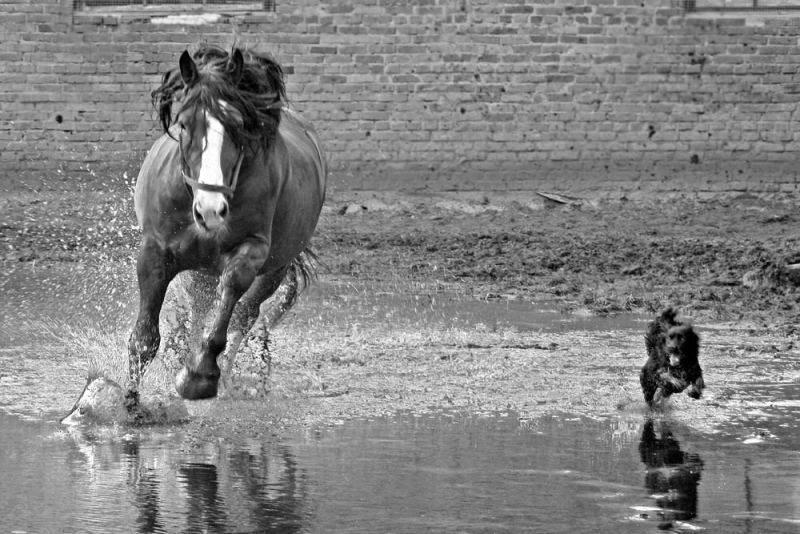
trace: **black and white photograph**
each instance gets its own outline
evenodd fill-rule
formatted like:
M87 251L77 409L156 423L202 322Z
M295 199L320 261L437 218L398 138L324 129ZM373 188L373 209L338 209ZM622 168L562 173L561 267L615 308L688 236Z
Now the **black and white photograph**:
M800 0L0 0L0 534L99 533L441 533L630 534L657 533L800 533Z

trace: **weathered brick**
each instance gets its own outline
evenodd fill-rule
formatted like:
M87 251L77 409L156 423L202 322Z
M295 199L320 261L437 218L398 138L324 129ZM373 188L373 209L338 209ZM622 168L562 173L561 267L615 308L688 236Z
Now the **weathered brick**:
M279 3L277 12L235 16L238 42L271 52L285 64L291 102L316 124L329 151L338 183L353 187L396 187L397 182L429 187L539 188L543 185L651 189L664 187L663 175L686 173L683 183L709 191L746 190L798 192L797 172L792 170L800 144L796 66L800 61L800 14L784 14L761 26L748 25L745 16L728 19L686 16L673 2L629 0L509 0L468 2L427 0L422 2L313 2ZM158 131L148 95L166 69L176 67L178 53L200 40L230 45L230 21L200 26L152 25L148 18L71 16L71 2L20 0L10 9L0 2L0 29L6 37L0 51L0 154L6 174L108 172L134 168Z

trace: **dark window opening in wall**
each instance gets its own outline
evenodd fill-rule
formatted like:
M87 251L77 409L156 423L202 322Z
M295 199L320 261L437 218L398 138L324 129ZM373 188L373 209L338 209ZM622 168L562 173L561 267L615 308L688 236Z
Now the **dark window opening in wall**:
M111 10L121 12L129 11L133 12L150 11L156 12L160 11L171 12L194 12L221 11L225 12L248 11L276 11L276 0L138 0L73 0L73 11L79 11Z
M800 10L800 0L682 0L682 5L685 10L690 12L711 11L725 12L730 11L769 11L792 10Z

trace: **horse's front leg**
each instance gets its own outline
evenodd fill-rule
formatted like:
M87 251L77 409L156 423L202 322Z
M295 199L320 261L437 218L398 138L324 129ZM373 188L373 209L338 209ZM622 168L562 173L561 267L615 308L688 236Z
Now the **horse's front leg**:
M195 362L188 362L177 378L176 385L177 390L182 397L188 399L202 399L216 396L220 374L217 358L225 348L227 341L227 331L235 305L252 284L258 272L267 259L269 251L269 243L255 239L244 242L229 258L220 278L212 323L203 340L199 357Z
M126 395L130 408L138 404L138 387L147 365L155 358L160 342L159 317L169 283L178 271L168 253L153 240L145 240L141 246L137 262L137 271L140 299L138 316L128 342L129 362L129 381Z

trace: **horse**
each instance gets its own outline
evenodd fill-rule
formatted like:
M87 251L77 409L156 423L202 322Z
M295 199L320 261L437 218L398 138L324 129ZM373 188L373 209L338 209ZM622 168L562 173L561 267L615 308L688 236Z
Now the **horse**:
M177 67L165 73L160 86L151 95L163 132L146 155L137 178L134 193L135 212L142 234L136 265L139 293L138 314L128 342L129 365L126 404L130 407L138 405L138 386L148 364L153 360L160 346L159 318L169 283L181 273L188 309L204 298L211 302L210 317L197 351L186 358L175 380L178 394L188 400L216 397L221 373L217 360L221 353L235 354L237 346L258 320L261 306L287 279L291 286L277 306L281 313L294 305L298 280L308 283L314 256L309 244L326 197L327 160L314 127L286 104L283 70L270 56L234 46L230 52L216 46L202 45L192 55L186 50L180 56ZM210 279L217 291L207 289Z

